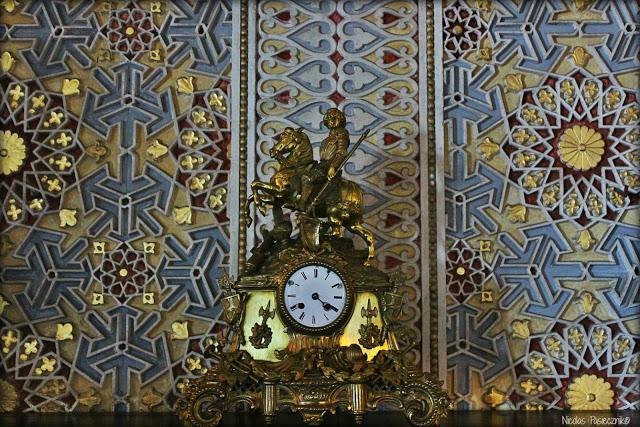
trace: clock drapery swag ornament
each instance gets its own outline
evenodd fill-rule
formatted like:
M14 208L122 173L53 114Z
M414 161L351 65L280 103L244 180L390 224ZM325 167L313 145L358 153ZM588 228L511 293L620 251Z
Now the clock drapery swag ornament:
M435 425L447 412L450 402L439 381L411 366L404 355L415 344L400 321L402 313L402 296L397 292L402 283L401 274L389 276L369 264L374 256L373 236L363 225L363 192L357 184L342 177L341 172L348 159L367 136L366 131L348 152L350 140L343 112L331 108L323 117L330 134L320 145L320 161L314 161L312 145L303 129L286 128L269 152L280 166L268 182L252 182L253 193L246 205L253 203L263 215L271 208L274 221L273 227L264 233L263 242L253 250L237 282L225 277L219 282L223 291L224 320L228 323L227 335L216 340L206 349L206 356L213 360L213 369L185 385L177 411L183 421L194 426L216 426L226 411L249 409L260 411L269 423L279 410L287 408L301 413L305 422L318 425L325 413L344 409L354 414L357 422L362 423L366 410L402 409L411 425ZM364 239L368 248L362 251L355 248L353 239L343 237L344 229ZM298 236L293 239L293 224L284 216L284 208L297 213Z

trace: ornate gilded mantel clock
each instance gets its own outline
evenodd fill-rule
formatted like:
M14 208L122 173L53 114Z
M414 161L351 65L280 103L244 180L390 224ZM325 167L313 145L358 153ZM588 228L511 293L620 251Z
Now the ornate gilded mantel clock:
M272 209L274 224L247 262L244 273L235 282L227 277L219 282L224 292L224 318L229 326L226 337L221 337L206 349L206 355L213 359L213 369L203 376L189 382L178 405L178 414L183 421L194 426L216 426L226 411L248 409L260 411L269 423L279 409L299 411L307 423L318 424L325 413L343 409L355 415L356 422L363 422L365 412L384 408L402 409L412 425L433 425L447 413L450 402L438 381L410 366L404 356L414 343L407 341L401 321L402 299L397 288L402 285L400 275L389 276L369 264L374 255L373 236L362 224L363 196L360 186L341 177L342 166L365 138L366 132L348 153L349 140L344 116L338 109L330 109L323 119L330 132L320 146L320 161L314 161L312 147L304 130L286 128L269 153L280 165L268 183L257 181L252 184L253 195L246 204L254 203L261 212ZM355 250L353 239L342 237L345 229L367 241L368 250ZM283 216L284 208L297 212L298 237L292 237L294 226Z

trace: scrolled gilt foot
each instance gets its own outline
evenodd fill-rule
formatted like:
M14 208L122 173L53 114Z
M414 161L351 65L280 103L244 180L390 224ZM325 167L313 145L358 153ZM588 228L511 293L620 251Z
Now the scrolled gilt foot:
M184 424L193 427L214 427L218 425L222 418L223 414L227 409L229 396L229 388L227 384L223 382L219 382L212 376L204 376L190 382L183 391L185 396L179 400L177 407L177 412L178 416Z
M441 388L440 382L432 380L427 374L421 374L411 378L404 385L402 390L404 413L411 425L418 426L428 426L437 425L441 419L447 416L448 410L451 406L451 402L447 395Z

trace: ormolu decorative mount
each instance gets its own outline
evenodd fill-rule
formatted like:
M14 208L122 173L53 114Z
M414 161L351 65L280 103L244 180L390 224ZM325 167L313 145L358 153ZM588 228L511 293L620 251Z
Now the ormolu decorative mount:
M257 181L252 184L253 194L249 200L264 214L269 206L273 211L274 227L263 234L264 239L248 261L245 272L235 282L226 275L218 281L223 293L224 320L228 323L227 337L216 340L206 349L206 356L212 358L213 368L203 376L186 383L177 410L181 419L194 427L215 427L227 410L257 410L270 422L278 410L287 408L300 412L305 422L318 425L326 412L334 413L339 407L355 415L356 422L363 423L365 412L383 408L402 409L411 424L421 426L436 424L447 412L450 402L439 381L411 366L404 356L416 343L408 327L402 325L402 297L398 290L404 283L400 274L390 276L369 265L374 255L372 234L363 225L363 193L358 185L341 177L343 167L367 133L348 151L349 139L344 115L338 109L329 109L323 122L331 131L320 147L321 161L314 161L310 141L302 129L286 128L270 152L281 166L268 183ZM366 240L367 251L356 250L352 239L341 237L344 228ZM292 238L293 224L285 218L283 208L298 212L299 238Z
M451 402L441 387L441 383L429 375L409 368L400 351L380 351L370 362L357 344L353 344L348 347L320 348L314 351L302 350L284 355L280 362L267 362L255 360L246 351L224 352L209 351L207 355L216 362L215 367L203 376L187 383L183 389L184 396L179 402L177 409L179 417L185 422L195 427L211 427L217 425L225 412L239 409L261 411L269 424L277 410L287 408L301 412L304 421L312 425L320 423L325 412L334 413L339 407L354 414L357 423L363 422L366 411L373 411L381 408L402 409L411 424L417 426L430 426L438 423L441 417L445 417Z

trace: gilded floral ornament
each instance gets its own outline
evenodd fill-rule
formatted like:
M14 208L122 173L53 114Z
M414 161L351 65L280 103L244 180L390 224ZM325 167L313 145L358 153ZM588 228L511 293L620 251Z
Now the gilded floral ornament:
M620 118L620 122L625 125L638 121L639 115L639 109L636 107L631 106L625 109L622 114Z
M97 392L95 388L91 387L90 389L82 393L78 397L78 403L89 408L90 409L98 405L102 402L101 396Z
M506 402L507 398L507 394L499 390L493 385L489 387L488 391L483 394L483 401L489 405L494 408Z
M152 389L153 390L146 391L143 395L141 400L144 405L146 405L149 411L154 407L160 405L162 402L162 395L157 392L156 390Z
M9 72L12 68L15 63L15 60L10 52L3 52L0 56L0 70L4 73Z
M603 204L600 200L596 194L593 193L589 195L588 200L588 209L591 214L594 215L598 216L598 215L602 214Z
M603 327L599 327L595 329L592 335L591 341L594 349L597 352L601 352L604 348L604 347L608 340L608 335L606 329L602 328Z
M22 166L26 157L26 149L23 137L22 138L16 133L7 130L0 133L0 171L4 175L9 175L19 170Z
M522 111L522 117L528 124L533 125L540 125L544 123L543 119L540 115L537 109L533 108L523 108Z
M37 212L42 211L44 208L44 200L41 198L35 198L31 200L30 200L28 205L30 209Z
M523 181L523 187L528 190L530 190L538 188L542 179L544 175L544 173L540 172L534 172L536 173L531 173L525 176L524 180Z
M573 83L569 80L563 80L560 86L560 94L563 99L569 104L573 103L575 94L575 89L576 89Z
M194 371L201 371L203 368L202 363L202 359L196 356L192 356L194 357L188 357L186 363L187 361L187 369L192 373L194 373Z
M60 379L56 379L54 380L50 380L45 382L42 387L38 390L40 394L45 396L52 397L60 396L66 391L67 387L65 383Z
M15 84L8 92L11 98L11 102L10 104L12 108L16 108L21 102L22 98L26 95L23 89L19 84Z
M224 206L226 202L227 191L225 187L220 187L213 192L210 196L209 201L209 206L216 212L221 210Z
M525 411L542 411L544 408L545 407L541 404L526 403L523 407Z
M599 302L593 295L593 294L587 291L583 291L578 297L576 302L582 306L582 309L585 314L589 314L592 313L596 306Z
M512 323L512 337L520 339L526 339L531 335L529 324L529 320L514 320Z
M106 251L107 246L107 242L101 241L95 241L97 242L93 242L93 253L96 254L104 254Z
M33 354L37 353L38 349L38 341L34 339L35 340L28 341L23 344L24 353L19 356L22 361L26 361L31 354Z
M489 303L494 301L493 296L493 291L482 291L481 294L481 302L485 303Z
M538 93L538 99L541 105L543 105L546 109L551 110L555 110L557 105L555 101L554 96L550 91L546 90L540 90Z
M510 74L506 76L506 82L508 90L515 92L521 91L525 86L524 75L520 73Z
M492 7L492 1L490 0L476 0L476 8L483 11L490 11Z
M567 401L572 410L609 410L613 404L614 393L610 384L598 376L591 374L584 374L573 381L569 386L567 393Z
M490 47L484 47L486 48L482 48L478 49L478 59L485 61L491 61L493 57L493 49Z
M70 323L66 323L64 324L57 324L56 340L60 341L67 340L72 340L73 338L73 325Z
M224 113L226 110L225 100L224 96L215 92L213 92L209 98L209 102L210 106L214 108L217 112Z
M0 295L0 315L3 314L5 307L7 307L9 304L10 306L9 302L6 301L2 295Z
M487 160L491 160L500 150L500 146L491 140L491 138L485 138L484 141L478 144L478 149L483 159Z
M576 65L584 68L592 56L587 52L585 48L579 46L574 49L570 55Z
M3 343L2 353L7 354L11 349L12 346L18 342L18 338L13 330L7 330L7 332L0 337L0 339Z
M71 227L76 225L78 221L76 217L77 211L76 209L61 209L59 213L59 217L60 221L59 226L63 228L66 227Z
M583 91L583 95L586 102L590 104L593 102L600 92L600 89L598 84L594 81L590 81L585 84Z
M189 187L192 191L197 192L201 192L205 190L206 186L207 183L211 180L211 176L207 174L202 174L204 175L197 176L193 176L190 180Z
M525 380L520 382L520 387L526 394L533 395L537 394L543 391L544 390L544 386L540 383L530 378L528 378Z
M157 139L152 142L152 144L147 148L146 152L151 156L153 160L158 160L165 155L168 151L168 147L163 144Z
M177 84L177 89L179 93L188 94L192 94L194 91L194 78L190 76L191 77L183 77L178 79Z
M171 338L175 340L183 340L189 338L188 321L177 321L172 323L172 331Z
M613 188L608 188L607 191L610 200L612 204L613 204L617 207L620 207L624 206L625 202L625 197L618 191Z
M43 375L45 372L52 373L54 370L57 362L55 358L50 358L44 355L41 359L41 363L40 367L35 369L36 376L37 375Z
M153 13L162 13L162 2L160 1L151 1L150 4L150 8L149 10Z
M585 251L589 250L596 241L591 235L589 231L587 230L582 230L578 235L577 242L580 247L583 251Z
M605 108L608 110L614 109L622 100L622 95L620 91L616 90L611 90L606 94L605 99Z
M527 210L526 206L522 205L516 205L508 207L507 211L508 215L508 219L512 222L526 222Z
M86 152L89 156L93 158L98 162L103 158L108 155L110 151L104 143L100 142L97 142L87 147Z
M625 337L620 337L615 341L614 346L614 350L612 353L614 360L618 360L625 356L625 354L631 350L630 339Z
M104 303L104 294L102 293L98 293L94 292L92 295L92 305L103 305Z
M574 169L581 171L585 171L593 168L599 163L604 153L604 149L605 143L600 133L589 127L582 125L575 125L564 132L560 137L559 150L559 155L562 161Z
M60 181L57 177L52 179L47 176L43 176L41 180L45 183L47 184L47 191L57 193L61 191L62 189Z
M189 206L184 207L177 207L173 209L174 217L176 223L180 225L185 224L192 224L192 212Z
M144 292L143 295L143 304L148 305L156 304L155 303L155 297L153 292Z
M581 328L577 327L573 327L569 329L568 340L569 344L578 351L581 351L584 345L584 340L585 336Z
M534 355L529 359L529 365L532 369L538 373L549 373L553 370L548 366L544 356Z
M559 193L560 191L558 186L554 185L546 189L542 194L542 205L546 207L552 206L556 204L558 200Z
M521 152L516 155L513 160L514 164L515 164L522 168L529 166L534 163L537 159L536 155L532 153L525 153Z
M562 358L564 355L564 348L562 343L559 339L554 336L548 336L544 341L545 346L548 352L553 356L557 358Z
M64 79L62 85L62 94L66 96L68 96L75 95L80 93L79 87L80 83L78 79Z
M162 61L163 57L162 50L160 49L153 49L149 51L149 56L151 60L159 62Z
M6 212L7 218L8 216L11 220L16 221L21 218L22 214L22 209L17 206L16 203L15 199L9 199L9 207Z
M17 7L20 3L16 0L0 0L0 5L6 12L11 13L15 11Z
M640 188L640 175L627 171L623 171L621 174L622 179L623 177L624 184L634 190Z

